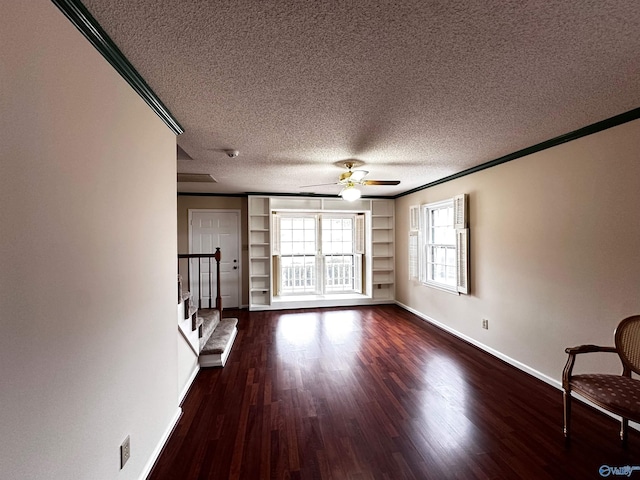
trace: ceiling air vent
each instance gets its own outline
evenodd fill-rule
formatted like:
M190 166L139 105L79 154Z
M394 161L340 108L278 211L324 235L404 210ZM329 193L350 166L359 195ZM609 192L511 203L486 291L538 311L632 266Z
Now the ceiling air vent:
M197 174L181 173L177 173L177 182L181 183L186 182L196 182L203 183L201 182L210 183L218 183L211 175L207 174Z

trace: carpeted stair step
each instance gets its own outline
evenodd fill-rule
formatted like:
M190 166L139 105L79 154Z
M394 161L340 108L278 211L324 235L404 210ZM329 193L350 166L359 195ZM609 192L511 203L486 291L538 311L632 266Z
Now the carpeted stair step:
M191 295L189 291L185 291L181 292L181 301L185 301L186 299L190 298Z
M194 301L189 291L183 293L182 298L182 302L183 300L185 306L184 313L184 318L187 319L194 316L194 315L198 310L197 302ZM192 330L196 330L196 324L195 319L192 323Z
M229 339L234 332L238 322L237 318L227 318L221 320L219 324L202 349L201 350L201 355L218 354L222 354Z
M198 311L198 319L202 322L200 340L200 349L201 351L216 329L217 329L220 322L220 311L213 309L203 309Z
M204 346L201 350L199 358L199 363L201 367L209 367L224 366L229 356L233 343L238 331L237 326L238 320L235 318L226 318L221 320L219 324Z

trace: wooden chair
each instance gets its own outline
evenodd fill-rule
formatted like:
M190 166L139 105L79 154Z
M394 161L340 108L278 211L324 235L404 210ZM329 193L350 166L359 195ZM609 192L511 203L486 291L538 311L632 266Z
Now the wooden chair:
M640 380L631 377L632 372L640 375L640 314L623 319L615 330L615 347L604 347L593 345L585 345L565 349L569 356L563 372L564 424L564 434L566 438L570 439L571 391L575 392L586 399L604 409L622 417L620 435L623 445L626 445L629 420L640 422ZM617 353L623 365L623 371L621 375L608 374L591 374L571 375L577 354L604 352Z

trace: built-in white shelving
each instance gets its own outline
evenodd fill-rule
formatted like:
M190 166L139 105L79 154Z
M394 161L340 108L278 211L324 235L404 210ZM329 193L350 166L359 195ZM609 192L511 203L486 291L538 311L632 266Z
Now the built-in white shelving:
M394 200L380 200L372 199L371 204L371 253L372 257L371 268L371 297L376 300L393 300L395 296L395 262L394 257L395 253L394 242Z
M254 310L269 308L271 301L271 276L270 225L270 201L269 197L252 196L248 197L249 232L249 309Z
M332 212L342 212L364 213L368 219L368 226L365 236L366 250L365 275L366 283L363 295L352 300L359 304L392 302L395 298L394 199L363 199L353 202L347 202L341 199L314 197L290 197L248 196L249 270L249 310L262 310L274 308L294 308L295 301L274 296L272 267L273 263L271 220L272 211ZM317 299L317 305L331 305L332 299ZM309 300L309 305L315 304L313 300Z

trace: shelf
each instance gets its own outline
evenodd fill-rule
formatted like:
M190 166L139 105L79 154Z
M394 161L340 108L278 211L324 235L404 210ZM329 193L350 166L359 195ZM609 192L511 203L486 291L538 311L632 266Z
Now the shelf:
M371 200L371 212L373 217L384 217L393 218L394 210L394 204L393 200Z
M393 282L373 282L372 298L375 300L392 300L394 296L394 286Z
M373 226L372 252L371 275L372 294L374 298L378 300L382 299L393 298L393 291L395 283L395 278L394 274L395 270L393 249L394 241L388 237L393 235L393 229L392 225L387 225L383 226ZM380 236L385 236L385 239L379 239ZM394 222L391 217L389 223ZM386 231L389 233L379 233L382 232ZM378 239L374 238L378 235Z
M248 196L248 231L249 235L248 242L249 266L249 302L250 310L254 307L261 308L268 307L271 301L270 296L270 281L271 275L270 236L271 202L269 197L261 196Z
M270 304L270 296L268 290L259 290L255 291L250 291L250 309L259 308L257 309L268 307Z

